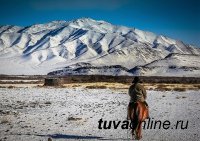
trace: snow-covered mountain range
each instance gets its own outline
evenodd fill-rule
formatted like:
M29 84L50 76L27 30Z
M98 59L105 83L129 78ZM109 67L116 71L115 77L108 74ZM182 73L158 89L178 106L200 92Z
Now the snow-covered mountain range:
M67 22L65 21L54 21L44 24L37 24L26 27L12 26L8 25L4 26L0 26L0 74L29 75L36 75L54 74L58 75L79 74L91 74L114 75L150 75L154 76L158 75L171 76L200 76L200 48L185 44L185 43L161 35L157 35L153 33L144 31L134 28L130 28L123 26L116 26L104 21L98 21L88 18L83 18Z

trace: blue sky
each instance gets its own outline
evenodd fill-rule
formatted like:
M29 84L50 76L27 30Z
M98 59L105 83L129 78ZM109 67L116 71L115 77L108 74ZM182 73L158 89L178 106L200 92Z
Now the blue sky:
M0 25L6 25L8 24L13 25L26 26L39 23L44 23L49 22L53 20L65 20L67 21L83 17L88 17L92 18L96 20L104 20L113 24L118 25L122 25L130 27L134 27L139 29L153 32L157 34L160 34L168 36L172 38L184 41L185 43L189 43L200 47L200 0L0 0Z

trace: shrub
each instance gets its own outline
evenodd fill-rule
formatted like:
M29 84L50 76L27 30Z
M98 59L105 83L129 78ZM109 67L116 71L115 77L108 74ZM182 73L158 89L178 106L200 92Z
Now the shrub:
M51 78L46 78L44 84L44 86L62 86L63 82L62 84L62 79L57 78L59 79L57 79L53 78L55 79Z
M186 88L179 88L177 87L172 89L175 91L178 91L183 92L181 91L186 91Z

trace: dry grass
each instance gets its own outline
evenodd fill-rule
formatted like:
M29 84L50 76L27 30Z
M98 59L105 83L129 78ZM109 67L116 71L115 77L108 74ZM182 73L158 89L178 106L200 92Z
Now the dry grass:
M183 87L180 88L176 87L172 89L175 91L179 91L180 92L188 90L187 89Z
M154 86L154 90L163 91L180 91L180 92L188 90L199 90L200 88L200 84L168 84L164 83L160 84L162 83L158 84L154 83L150 85ZM149 83L147 86L147 90L148 88Z
M143 83L144 87L148 90L166 91L180 91L180 92L188 90L199 90L200 88L200 84L174 84L158 83ZM115 83L101 82L98 82L94 83L78 83L64 84L64 87L81 87L91 89L105 89L107 88L115 90L120 90L120 89L124 90L124 89L128 90L128 89L131 84Z
M128 84L113 82L94 82L90 83L76 83L62 84L64 85L59 87L64 88L71 88L80 87L90 89L107 89L105 88L116 90L120 90L124 91L125 90L127 91L131 84L130 82L130 84L126 83ZM143 83L144 87L148 90L166 91L180 91L193 90L199 90L200 88L200 84L177 84L159 83ZM19 84L13 85L15 84L9 85L11 84L6 85L1 84L0 87L1 88L9 88L11 89L17 87L43 87L42 84L33 85L31 84Z
M9 123L9 120L5 119L2 119L1 122L1 124L5 124Z
M97 86L87 86L84 88L91 89L106 89L108 87L104 86L100 86L96 85Z
M114 89L128 89L129 87L129 85L120 83L116 83L100 82L96 82L94 83L78 83L64 84L64 87L72 88L75 87L79 87L91 89L107 89L105 88Z
M194 84L193 86L199 89L200 89L200 84Z
M52 103L49 101L47 101L43 104L51 105Z
M176 99L181 99L188 98L186 96L177 96Z
M16 88L13 86L8 86L9 90L10 89Z
M6 124L10 123L10 119L9 115L4 115L6 116L1 117L0 122L0 124Z
M69 117L68 118L67 120L70 121L75 121L82 120L82 118Z

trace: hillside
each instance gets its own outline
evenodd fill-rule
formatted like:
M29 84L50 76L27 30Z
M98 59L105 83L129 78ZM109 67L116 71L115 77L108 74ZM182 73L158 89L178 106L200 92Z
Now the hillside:
M98 21L88 18L83 18L67 22L65 21L54 21L44 24L36 24L31 26L23 27L6 25L0 27L0 74L17 75L40 75L53 74L55 75L80 74L129 75L160 75L175 76L173 75L183 76L186 74L190 76L199 76L199 61L200 49L191 45L184 44L183 42L172 39L162 35L157 35L153 33L144 31L134 28L130 28L123 26L116 26L104 21ZM176 56L176 59L168 56L172 56Z

